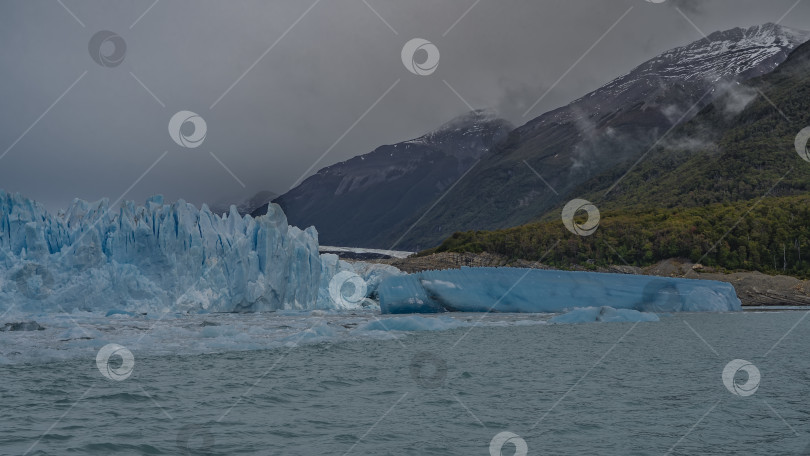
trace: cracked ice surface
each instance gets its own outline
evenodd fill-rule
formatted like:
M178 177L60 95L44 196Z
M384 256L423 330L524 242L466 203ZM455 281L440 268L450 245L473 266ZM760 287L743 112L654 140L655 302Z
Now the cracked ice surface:
M319 255L317 233L313 226L304 230L289 225L279 205L271 204L267 215L255 218L240 216L233 206L230 213L220 216L211 213L205 204L200 209L182 200L169 204L160 196L151 197L142 207L128 201L113 210L106 199L93 204L76 199L66 211L51 215L36 201L0 190L0 312L37 312L108 311L136 314L190 313L328 309L338 307L328 292L328 283L334 275L343 270L355 271L355 267L329 254ZM358 274L370 284L368 293L373 293L382 276L400 273L394 267L380 266L358 268Z

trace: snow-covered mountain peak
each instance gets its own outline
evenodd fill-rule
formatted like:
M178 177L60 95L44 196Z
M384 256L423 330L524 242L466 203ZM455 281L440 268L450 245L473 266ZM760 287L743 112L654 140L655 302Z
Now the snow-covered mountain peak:
M406 144L439 145L444 142L456 140L467 137L471 138L502 130L511 130L513 127L509 122L499 116L497 112L491 109L477 109L458 116L443 124L438 128L426 134L414 139L405 142Z
M717 31L708 35L709 40L713 42L723 41L744 42L755 44L802 42L807 40L808 32L803 30L787 27L770 22L760 25L752 26L748 28L739 27L723 31ZM701 43L699 41L693 44Z
M584 116L596 118L643 103L654 103L664 105L677 104L685 100L696 100L720 80L735 81L744 80L772 72L797 47L810 39L810 32L770 23L746 28L739 27L723 31L718 31L684 46L673 48L641 64L628 73L613 80L601 87L566 106L541 116L527 124L530 128L549 123L565 123Z
M708 37L685 46L672 49L636 68L628 76L636 74L656 74L663 78L683 78L690 80L706 79L712 81L723 78L734 78L756 68L759 75L772 71L784 58L762 66L762 64L778 55L786 54L810 38L810 32L784 27L771 23L747 28L737 28L711 33Z
M488 124L495 123L501 124L504 121L494 109L477 109L460 115L445 123L435 130L432 134L440 133L446 131L454 131L460 128L466 128L470 126L484 126Z

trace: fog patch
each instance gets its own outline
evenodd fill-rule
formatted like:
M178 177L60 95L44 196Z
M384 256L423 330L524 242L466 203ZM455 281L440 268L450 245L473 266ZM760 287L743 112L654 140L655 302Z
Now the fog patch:
M738 82L722 82L718 87L719 96L717 98L717 104L727 118L733 117L739 114L759 95L756 89L743 85Z

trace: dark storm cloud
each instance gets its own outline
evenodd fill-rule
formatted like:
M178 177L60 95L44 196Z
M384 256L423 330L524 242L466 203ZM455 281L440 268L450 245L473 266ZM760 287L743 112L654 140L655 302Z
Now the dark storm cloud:
M664 50L700 39L702 35L672 7L677 6L704 32L775 21L796 2L789 0L762 2L758 0L672 1L656 4L639 0L480 1L466 0L366 0L337 0L314 3L308 0L160 1L142 1L62 0L66 8L49 0L0 2L0 73L0 155L0 188L22 192L54 208L66 206L74 196L92 200L107 196L114 200L132 186L126 197L140 202L155 192L197 203L247 195L265 188L283 194L317 161L312 171L383 145L415 137L472 108L494 107L517 125L581 96ZM442 55L436 72L428 76L413 75L402 65L400 52L405 42L418 37L434 42ZM184 109L201 115L207 126L207 136L198 148L183 148L174 142L168 131L170 117ZM91 39L101 30L101 55L112 55L118 35L127 47L123 60L105 61L91 51ZM810 5L799 4L784 20L785 25L800 27L807 22ZM602 40L598 39L631 7L630 11ZM542 101L524 118L523 113L548 91Z

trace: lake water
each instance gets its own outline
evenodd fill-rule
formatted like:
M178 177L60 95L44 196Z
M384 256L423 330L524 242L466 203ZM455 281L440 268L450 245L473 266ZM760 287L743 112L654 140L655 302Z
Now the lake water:
M677 314L653 323L544 324L550 315L493 315L461 314L438 320L441 331L376 331L377 314L310 314L212 315L155 321L128 317L114 318L63 316L42 320L47 331L0 333L0 395L4 412L0 417L0 454L79 455L203 454L214 455L490 455L490 444L497 435L503 435L502 455L511 455L524 444L529 455L742 455L810 455L810 318L797 311L720 314ZM134 365L128 378L118 381L104 377L95 362L99 348L109 342L119 343L133 353ZM757 390L727 388L723 381L724 367L735 358L749 361L760 373ZM737 373L738 385L756 379ZM398 317L378 317L393 327ZM123 367L112 358L113 373Z

